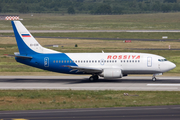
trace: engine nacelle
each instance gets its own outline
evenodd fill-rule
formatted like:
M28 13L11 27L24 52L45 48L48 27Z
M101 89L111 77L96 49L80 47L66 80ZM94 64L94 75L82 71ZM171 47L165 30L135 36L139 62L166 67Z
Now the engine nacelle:
M119 78L123 77L121 69L117 68L113 68L109 69L104 69L102 73L100 75L101 77L108 78Z

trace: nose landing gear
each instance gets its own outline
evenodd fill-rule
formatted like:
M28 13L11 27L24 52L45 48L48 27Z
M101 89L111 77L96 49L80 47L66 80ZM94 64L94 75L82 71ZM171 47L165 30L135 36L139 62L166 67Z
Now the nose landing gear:
M155 73L156 74L153 74L152 80L154 83L157 79L156 78L157 75L162 75L164 73Z

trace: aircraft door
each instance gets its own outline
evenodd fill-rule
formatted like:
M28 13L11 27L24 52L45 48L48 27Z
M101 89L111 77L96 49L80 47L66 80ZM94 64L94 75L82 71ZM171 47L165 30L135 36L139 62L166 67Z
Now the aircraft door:
M101 65L104 65L104 59L101 59L100 62Z
M44 67L49 67L49 59L50 58L46 57L44 59Z
M147 57L147 67L152 67L152 57Z

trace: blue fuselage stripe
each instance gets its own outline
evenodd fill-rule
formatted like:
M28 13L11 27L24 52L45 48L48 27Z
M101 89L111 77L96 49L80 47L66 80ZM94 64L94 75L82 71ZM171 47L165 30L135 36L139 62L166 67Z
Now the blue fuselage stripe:
M66 73L74 74L77 72L75 71L70 72L72 69L63 66L77 66L77 64L72 61L65 53L56 53L54 54L34 54L32 59L26 59L16 58L16 61L27 65L35 67L46 70L53 71L53 72ZM64 62L61 61L66 61L66 63Z

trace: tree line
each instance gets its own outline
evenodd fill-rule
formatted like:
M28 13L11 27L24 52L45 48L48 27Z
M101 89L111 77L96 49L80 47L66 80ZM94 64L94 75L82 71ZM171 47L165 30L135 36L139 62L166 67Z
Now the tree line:
M180 0L0 0L0 13L60 13L65 14L63 13L74 14L130 14L143 13L164 12L173 12L180 11Z

